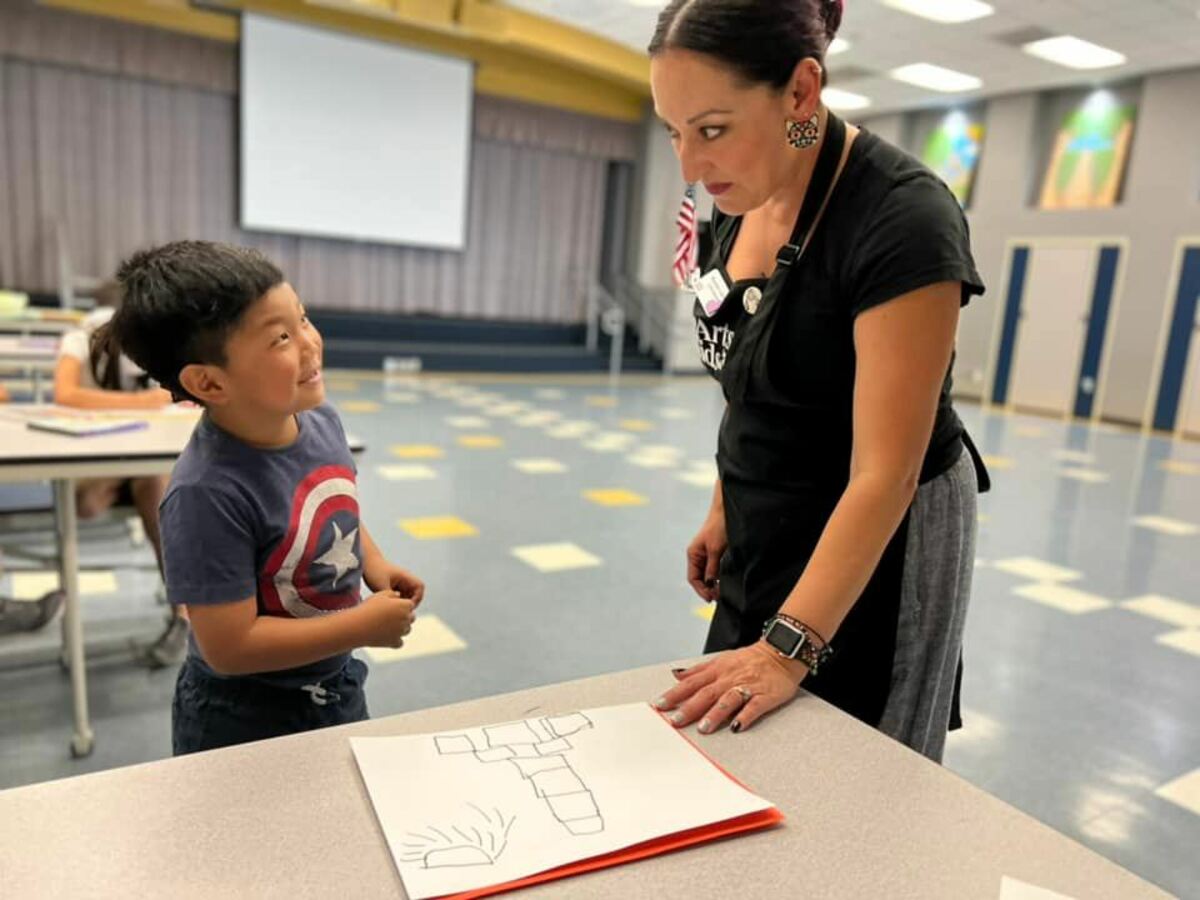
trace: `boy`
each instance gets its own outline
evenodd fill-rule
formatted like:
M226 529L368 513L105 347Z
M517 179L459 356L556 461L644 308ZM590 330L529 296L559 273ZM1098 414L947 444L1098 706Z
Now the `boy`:
M425 588L420 579L385 560L359 519L354 465L338 415L326 403L321 375L322 341L281 271L255 251L209 242L183 241L137 253L117 273L124 301L110 324L116 345L173 395L200 403L206 411L176 466L159 512L168 600L187 607L192 629L188 655L179 674L172 709L172 745L177 755L364 719L368 717L363 689L367 666L349 654L357 646L401 647ZM362 579L374 592L364 602L359 594Z

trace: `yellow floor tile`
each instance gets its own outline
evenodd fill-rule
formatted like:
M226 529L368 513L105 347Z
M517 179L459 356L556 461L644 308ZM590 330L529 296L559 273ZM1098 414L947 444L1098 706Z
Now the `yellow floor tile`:
M406 445L393 445L389 449L393 456L404 459L434 459L441 458L445 453L439 446L423 444L408 444Z
M551 573L600 566L603 560L572 543L564 542L540 545L535 545L513 548L513 555L541 573Z
M1014 589L1014 594L1075 616L1109 608L1113 605L1111 601L1093 594L1059 584L1046 583L1022 586Z
M513 461L513 466L526 474L558 474L568 471L568 467L559 461L551 459L522 459Z
M376 467L376 472L383 478L390 481L428 480L436 479L437 475L436 471L428 466L420 465L385 465Z
M592 407L601 408L612 408L618 406L618 401L616 397L601 395L593 395L585 398L585 404Z
M404 638L404 645L400 648L363 648L372 663L387 664L464 650L468 645L437 616L422 614L419 609L410 634Z
M475 449L492 449L501 447L504 443L503 439L496 436L488 435L465 435L458 438L457 443L464 448Z
M1015 434L1020 437L1031 438L1038 438L1044 436L1044 430L1036 426L1017 426L1014 430Z
M1155 794L1188 810L1200 817L1200 768L1199 768L1156 789Z
M330 391L340 393L356 393L359 389L359 383L355 381L332 379L325 379L326 388Z
M1049 582L1063 582L1079 580L1083 577L1082 573L1035 558L1026 556L997 560L994 564L994 568L1030 580L1044 583Z
M625 430L633 432L647 432L654 429L654 424L648 420L638 419L624 419L619 422L619 427Z
M1193 476L1200 476L1200 463L1195 463L1178 460L1165 460L1159 464L1159 468L1167 472L1174 474Z
M28 572L11 572L11 597L18 600L35 600L59 587L59 574L55 571L38 571ZM78 578L80 596L115 593L119 588L114 571L81 571Z
M649 501L643 496L625 489L595 489L584 492L584 497L596 504L607 507L636 506L646 505Z
M991 470L1007 470L1015 468L1017 464L1014 458L1003 456L990 455L984 454L982 458L986 467Z
M714 617L716 609L716 603L711 604L704 604L693 607L692 611L694 615L706 621L712 621Z
M478 531L474 526L455 516L442 516L405 519L400 521L400 528L416 539L427 540L469 537L477 535Z
M1186 629L1161 635L1155 639L1158 644L1183 652L1200 657L1200 629Z
M366 400L349 400L337 404L339 409L345 412L360 414L377 413L382 407L378 402Z
M1189 536L1200 533L1200 527L1192 523L1161 516L1142 516L1132 520L1136 526L1172 536Z
M1200 606L1195 605L1159 595L1145 595L1119 604L1122 608L1182 628L1200 629Z

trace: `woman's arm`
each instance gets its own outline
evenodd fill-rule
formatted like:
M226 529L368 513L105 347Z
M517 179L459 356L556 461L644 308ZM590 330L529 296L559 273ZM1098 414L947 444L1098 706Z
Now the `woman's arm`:
M934 423L941 387L951 360L961 299L961 283L947 282L912 292L862 313L856 320L854 336L857 360L853 415L854 431L850 481L829 520L806 569L780 610L817 630L829 640L862 593L914 497Z
M55 404L85 409L142 409L161 408L171 403L171 394L163 389L156 388L140 391L118 391L81 387L83 362L74 356L63 355L58 358L55 371L54 388Z

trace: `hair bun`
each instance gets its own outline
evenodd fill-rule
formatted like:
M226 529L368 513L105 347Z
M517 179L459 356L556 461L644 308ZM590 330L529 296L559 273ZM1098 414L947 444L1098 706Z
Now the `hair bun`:
M819 0L820 4L821 14L825 24L826 37L830 42L834 39L840 27L844 13L845 5L844 0Z

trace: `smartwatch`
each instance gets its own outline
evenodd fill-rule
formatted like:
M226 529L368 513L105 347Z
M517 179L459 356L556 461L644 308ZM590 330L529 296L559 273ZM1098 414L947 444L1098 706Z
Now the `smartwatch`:
M777 615L768 620L763 631L763 637L766 643L782 657L793 660L798 660L806 665L810 674L816 674L820 666L828 661L833 652L829 646L823 644L819 649L814 642L811 630L798 621Z

